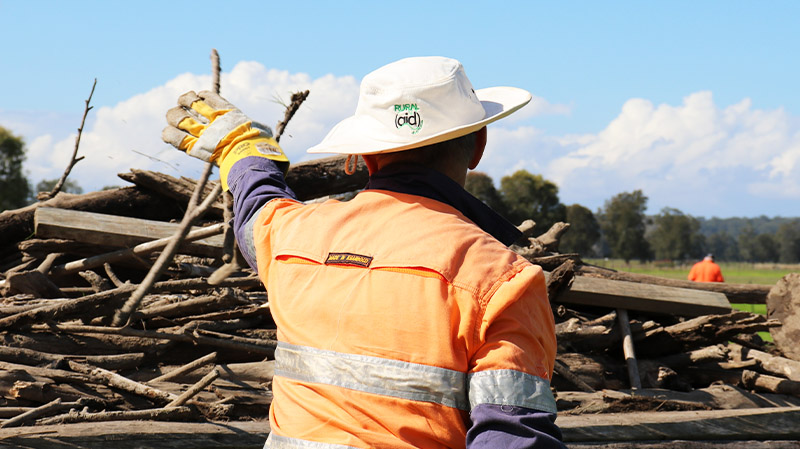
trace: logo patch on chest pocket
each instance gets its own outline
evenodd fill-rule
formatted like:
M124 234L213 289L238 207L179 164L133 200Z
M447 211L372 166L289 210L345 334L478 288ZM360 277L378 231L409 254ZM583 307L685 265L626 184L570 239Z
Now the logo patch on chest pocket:
M329 253L325 261L325 265L340 265L357 266L365 268L369 267L373 259L372 257L368 256L350 253Z

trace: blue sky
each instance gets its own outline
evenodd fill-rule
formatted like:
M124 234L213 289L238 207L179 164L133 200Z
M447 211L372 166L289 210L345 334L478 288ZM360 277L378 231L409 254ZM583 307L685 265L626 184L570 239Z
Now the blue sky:
M557 182L562 202L582 204L595 211L617 193L641 188L649 199L648 214L669 206L697 216L800 216L800 57L800 3L788 1L550 2L406 2L304 1L278 2L138 1L0 1L0 86L0 124L25 138L29 151L26 169L32 182L58 177L67 162L93 78L99 80L80 150L86 158L75 167L74 178L86 191L123 183L114 176L131 168L152 169L179 176L195 176L199 165L160 142L163 115L183 90L208 88L211 48L219 50L223 68L222 93L250 115L275 124L282 116L277 99L286 99L293 90L310 87L312 95L290 125L282 142L293 161L310 159L303 151L354 110L359 79L371 70L401 57L434 54L459 58L476 88L508 84L530 90L535 100L519 113L490 127L488 155L479 168L498 179L521 168Z

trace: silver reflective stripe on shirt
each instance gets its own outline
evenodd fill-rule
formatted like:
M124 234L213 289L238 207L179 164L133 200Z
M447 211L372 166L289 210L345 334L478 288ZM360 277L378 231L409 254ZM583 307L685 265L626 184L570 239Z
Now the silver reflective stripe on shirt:
M279 342L275 354L275 375L300 381L332 385L358 391L411 400L435 403L463 410L468 410L466 374L461 372L437 367L369 356L349 354Z
M323 443L303 440L270 434L268 437L263 449L358 449L350 446L328 443Z
M514 370L489 370L473 373L468 376L469 384L469 400L471 409L481 404L507 405L527 408L556 414L556 403L551 391L549 382L543 378Z

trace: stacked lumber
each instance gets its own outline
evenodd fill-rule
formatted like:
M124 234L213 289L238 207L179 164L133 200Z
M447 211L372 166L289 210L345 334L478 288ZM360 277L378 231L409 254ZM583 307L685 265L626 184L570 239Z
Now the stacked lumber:
M261 447L267 433L276 332L265 288L241 260L229 233L230 204L216 184L136 170L120 176L134 186L83 195L61 195L21 210L0 212L0 441L19 446L47 435L36 447L127 447L119 441L126 438L151 447L210 447ZM787 278L775 289L730 285L673 284L584 265L577 254L559 254L558 239L570 227L562 222L534 238L534 222L521 224L525 238L512 248L547 271L548 289L553 307L559 346L553 385L566 441L584 443L682 439L797 439L779 424L797 418L800 405L800 362L789 343L795 336L781 322L792 318L799 279ZM294 165L286 179L302 201L358 190L366 181L366 168L360 165L353 176L344 175L342 157ZM732 311L728 301L774 303L774 317ZM674 426L674 430L652 431L647 413L669 414ZM725 422L707 438L693 438L701 422ZM737 419L761 419L770 431L752 432L752 426L736 426ZM756 333L776 331L776 345L765 344ZM616 419L596 424L584 420L599 414ZM640 416L609 431L610 422L624 422L620 416Z

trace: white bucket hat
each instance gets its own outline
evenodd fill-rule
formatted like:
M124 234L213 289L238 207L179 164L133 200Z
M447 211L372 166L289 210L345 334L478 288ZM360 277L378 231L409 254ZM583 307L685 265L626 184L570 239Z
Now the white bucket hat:
M420 147L452 139L477 131L487 124L509 115L527 104L531 99L530 93L522 89L511 87L496 87L474 90L459 61L442 57L415 57L400 60L382 67L366 75L361 82L359 99L355 114L338 123L319 144L308 149L308 153L373 154L401 151Z

